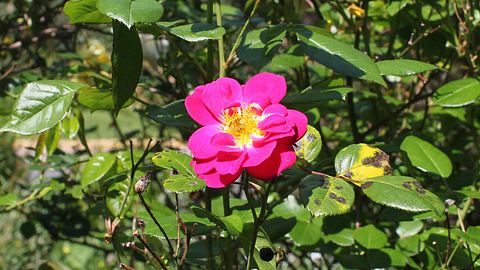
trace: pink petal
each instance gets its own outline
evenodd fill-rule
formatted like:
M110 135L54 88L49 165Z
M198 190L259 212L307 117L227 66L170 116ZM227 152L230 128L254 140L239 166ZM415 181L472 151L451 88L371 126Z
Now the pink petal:
M256 143L254 143L252 147L250 147L246 148L247 153L247 157L243 165L245 167L249 167L256 166L270 157L277 144L276 141L271 141L269 142L260 144Z
M208 126L202 127L195 131L191 136L188 141L188 147L192 152L194 158L201 159L208 159L215 156L219 151L218 147L211 143L213 137L217 134L221 132L221 125L210 125Z
M271 73L264 72L256 75L250 78L246 83L243 88L243 94L244 100L248 103L256 103L260 105L265 105L265 99L269 97L271 104L279 103L282 100L286 93L287 88L285 78L282 76Z
M295 125L297 133L297 136L295 137L295 141L297 141L303 137L307 131L308 119L305 114L295 110L288 110L288 112L287 119L293 122Z
M211 113L204 104L202 100L202 93L204 89L204 86L196 87L192 95L188 96L185 100L185 106L189 115L197 122L201 125L205 126L210 125L218 124L219 122Z
M215 167L217 171L221 174L230 174L234 175L239 173L242 169L242 165L244 160L245 160L246 154L245 152L229 153L224 152L220 152L217 157L215 164Z
M215 168L215 157L208 159L193 159L191 163L190 164L194 169L194 171L198 174L205 174L210 172L214 170Z
M236 145L234 137L230 134L221 132L216 134L212 137L211 144L215 146L219 151L228 152L239 152L244 151Z
M239 83L235 80L230 78L225 77L219 79L204 86L204 90L202 93L202 99L208 109L217 120L222 121L223 110L233 107L241 106L243 102L242 92L242 88Z
M269 116L267 115L275 114L283 116L286 116L288 113L287 109L284 105L280 104L272 104L264 109L263 114L264 115Z
M260 180L270 180L279 175L284 170L294 164L296 160L296 156L292 146L287 144L278 144L272 153L271 157L267 159L263 162L257 166L247 168L248 173L254 177Z
M240 175L241 171L237 174L231 175L233 174L228 174L222 175L215 171L212 172L207 174L203 174L199 175L199 178L205 180L208 187L213 188L223 188L227 186L236 180Z
M257 127L262 130L267 130L270 128L275 127L280 125L284 125L286 123L286 119L285 116L277 115L278 114L275 114L271 115L266 118L258 123Z

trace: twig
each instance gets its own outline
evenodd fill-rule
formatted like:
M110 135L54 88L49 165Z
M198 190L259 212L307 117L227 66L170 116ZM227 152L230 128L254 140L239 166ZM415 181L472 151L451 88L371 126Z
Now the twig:
M160 259L156 253L151 249L143 239L138 232L139 231L134 231L133 236L137 238L145 247L152 255L155 259L161 266L164 270L166 270L168 269L164 262Z
M164 237L165 237L168 244L170 250L170 254L172 257L173 258L174 253L174 249L169 238L166 233L164 229L155 217L151 211L149 207L145 201L142 195L139 192L139 196L143 205L147 211L149 215L160 230Z
M224 68L226 71L234 59L236 55L236 51L239 45L241 38L250 22L251 19L258 8L261 1L262 0L256 0L252 10L250 14L242 28L234 43L230 53L224 65Z

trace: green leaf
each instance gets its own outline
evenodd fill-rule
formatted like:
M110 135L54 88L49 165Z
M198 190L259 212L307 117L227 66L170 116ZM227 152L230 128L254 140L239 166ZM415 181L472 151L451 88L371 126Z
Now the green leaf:
M387 237L384 232L383 232L378 229L373 225L366 225L355 230L353 233L354 240L358 243L363 247L367 249L379 249L383 247L387 244Z
M450 82L440 87L436 92L433 98L433 104L445 107L459 107L468 105L476 101L480 96L480 80L476 78L467 78Z
M98 0L96 7L97 7L99 11L108 16L114 19L119 21L130 29L135 23L152 23L156 22L160 19L163 14L163 6L158 2L154 0Z
M69 17L71 24L80 23L111 23L111 18L103 14L96 8L97 0L71 0L65 3L64 9L64 13Z
M379 177L371 178L361 185L362 192L373 201L377 203L411 212L435 211L439 215L443 214L444 206L441 200L435 195L429 191L423 188L420 182L412 178L403 176L381 176Z
M190 192L194 192L202 189L206 186L206 182L196 177L192 177L187 175L179 174L175 175L173 175L169 176L166 180L163 181L163 186L167 189L171 191L179 193Z
M344 75L371 81L375 82L385 87L386 85L377 67L371 58L364 53L346 44L331 37L321 29L311 26L297 26L290 28L299 35L297 35L300 41L301 46L307 55L316 61L329 68Z
M123 180L115 183L109 186L107 191L106 200L106 204L108 209L115 217L119 217L120 215L124 215L126 209L128 209L133 200L131 194L133 194L133 188L129 188L131 180L128 177ZM122 206L125 201L125 206L122 212Z
M337 176L348 179L357 185L361 185L362 182L369 178L391 174L392 170L389 163L389 156L379 149L362 143L360 144L356 144L350 145L339 151L335 158L335 169L337 173Z
M345 247L352 246L354 243L353 234L353 230L348 228L343 228L340 232L333 234L331 234L327 235L328 240L329 240L336 244L337 245Z
M94 87L90 87L82 89L78 92L77 98L78 102L86 107L92 111L101 110L113 110L114 106L113 93L110 91L104 91ZM133 99L129 99L121 108L125 108L131 105L134 101Z
M401 150L405 151L407 155L413 166L423 171L428 172L434 173L444 178L446 178L450 176L452 172L452 164L450 160L447 155L437 148L428 142L417 137L412 135L405 137L400 147Z
M52 155L57 148L61 135L61 128L59 124L58 123L55 127L47 131L46 139L45 140L45 144L47 151L48 155Z
M195 42L207 40L212 39L220 39L225 34L225 30L223 27L215 25L204 23L194 23L192 24L183 25L167 29L170 33L187 41L191 42Z
M400 250L401 251L408 256L413 256L418 254L424 250L425 246L424 240L422 240L422 237L418 235L408 237L399 239L396 243L396 249Z
M82 176L80 181L83 188L87 187L90 184L100 180L105 179L113 173L116 169L116 156L110 153L97 153L89 159L82 172Z
M352 186L344 180L336 178L331 178L325 179L322 177L315 175L308 175L300 184L300 196L309 211L316 217L321 216L345 214L353 205L355 194Z
M323 233L321 229L323 224L323 218L317 218L315 219L306 221L304 220L298 220L293 228L289 234L291 238L297 246L314 246L318 245L319 241L324 237Z
M114 103L114 111L116 115L124 105L133 96L142 71L143 55L141 44L138 34L135 27L128 28L124 25L115 20L113 22L113 40L112 63L112 91Z
M404 76L412 75L428 71L437 69L439 68L434 65L415 60L405 59L400 59L396 60L387 60L381 61L376 63L381 75L385 75Z
M227 231L230 235L234 236L238 236L242 233L244 226L243 222L240 216L234 214L227 216L223 217L219 217L200 207L196 206L192 206L192 210L195 216L202 218L207 218L212 222L218 225Z
M156 153L152 158L153 163L159 167L170 170L175 169L179 173L187 175L192 177L196 177L196 174L190 164L192 160L192 157L186 154L177 151L171 150L166 149L166 150Z
M255 244L255 249L253 254L254 256L254 260L259 270L273 270L277 269L276 264L275 256L269 261L264 261L260 256L260 250L264 249L271 249L275 253L275 249L268 236L266 232L260 227ZM240 237L245 254L249 254L250 242L252 237L253 231L253 224L250 223L245 225L244 229Z
M14 193L7 193L7 194L0 196L0 206L8 206L15 205L15 204L17 200L17 195Z
M295 143L294 148L297 156L305 160L310 163L314 161L320 153L322 146L322 141L321 136L318 131L313 126L308 125L306 134L298 141Z
M80 126L78 119L73 113L70 113L67 117L63 119L61 123L61 127L62 131L66 138L71 139L73 139L77 134L79 130Z
M184 104L184 100L177 100L165 106L161 107L154 105L148 106L146 112L146 116L158 123L173 126L180 126L191 127L195 123L189 116L185 108Z
M9 122L0 129L0 132L8 131L26 135L40 133L53 127L64 118L67 114L76 91L88 85L68 81L52 80L45 80L29 83L24 89L17 101L13 109Z
M286 27L283 25L277 25L270 28L264 28L253 30L244 35L240 44L237 50L237 56L243 61L251 65L256 69L259 70L270 62L275 55L277 50L280 46L286 34Z
M346 94L353 91L355 89L348 87L342 87L326 89L323 88L319 89L316 87L310 87L299 93L286 96L282 101L282 103L287 105L296 104L307 104L327 101L332 100L345 100Z
M400 238L404 238L416 235L422 230L423 226L423 222L418 220L413 220L415 221L406 221L400 222L396 229L396 233L398 234Z

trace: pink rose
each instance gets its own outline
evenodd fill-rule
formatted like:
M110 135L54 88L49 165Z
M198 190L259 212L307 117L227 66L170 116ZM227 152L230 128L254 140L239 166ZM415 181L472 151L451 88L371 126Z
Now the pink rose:
M270 73L259 73L247 81L245 85L240 85L236 80L224 77L205 85L197 86L191 96L186 97L185 106L190 116L202 126L192 134L188 142L188 146L192 152L193 156L192 166L201 179L205 180L209 188L222 188L237 180L244 167L250 175L260 180L270 180L277 176L285 169L293 165L297 159L292 145L305 134L307 127L307 117L301 112L288 109L279 103L286 93L286 83L284 77Z

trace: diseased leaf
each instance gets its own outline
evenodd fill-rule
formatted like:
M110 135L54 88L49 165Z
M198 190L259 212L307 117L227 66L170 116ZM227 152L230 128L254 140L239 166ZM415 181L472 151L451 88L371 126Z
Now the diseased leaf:
M381 176L369 179L361 185L362 192L373 201L377 203L411 212L417 212L434 211L438 215L443 214L444 206L441 200L436 195L425 189L423 187L420 182L412 178L403 176Z
M163 181L163 186L167 189L171 191L179 193L188 192L194 192L202 189L206 186L206 182L196 177L194 177L182 174L176 174L178 175L173 175L169 176L166 180Z
M71 24L80 23L110 23L112 19L109 17L103 14L97 9L96 5L98 0L71 0L66 2L64 8L64 12L69 18Z
M312 126L308 125L306 134L298 141L295 143L294 147L296 154L299 158L303 159L311 164L315 160L320 153L322 146L322 140L320 135L318 131Z
M370 57L354 48L354 47L332 38L321 29L311 26L296 26L291 28L291 30L297 33L301 46L307 55L309 55L312 59L333 70L348 76L375 82L385 87L386 85L376 65Z
M405 59L398 59L396 60L386 60L378 62L376 64L381 74L381 75L385 75L404 76L412 75L428 71L438 69L435 65L430 64L415 60Z
M339 152L335 158L335 168L338 177L348 179L358 186L367 179L378 176L388 175L392 173L392 170L389 163L389 156L378 148L375 148L362 143L363 144L354 144L346 147Z
M196 177L196 174L190 164L192 160L192 157L186 154L177 151L165 149L164 151L156 153L152 158L153 163L158 166L162 168L171 170L175 169L178 173L188 175L186 176Z
M468 105L476 101L480 96L480 80L477 78L467 78L453 81L443 85L436 92L433 98L434 105L439 105L445 107L459 107Z
M300 198L312 215L317 216L337 215L345 213L352 207L354 200L355 194L352 186L344 180L336 178L325 178L315 175L308 175L301 183L299 188L300 190Z
M154 0L98 0L96 7L97 7L99 11L108 16L114 19L119 21L130 29L135 23L153 23L159 21L163 14L163 6L158 2Z
M354 240L358 243L363 247L367 249L379 249L383 247L387 244L387 237L384 232L383 232L378 229L373 225L366 225L355 230L353 233Z
M417 137L412 135L405 138L400 146L401 150L405 151L407 155L413 166L423 171L428 172L434 173L444 178L446 178L450 176L452 172L452 164L449 158L440 150L428 142Z
M4 132L8 131L26 135L36 134L47 130L53 127L64 118L67 114L76 91L88 85L66 81L54 80L45 80L29 83L24 89L17 101L12 111L10 119L7 124L0 128L0 132Z

